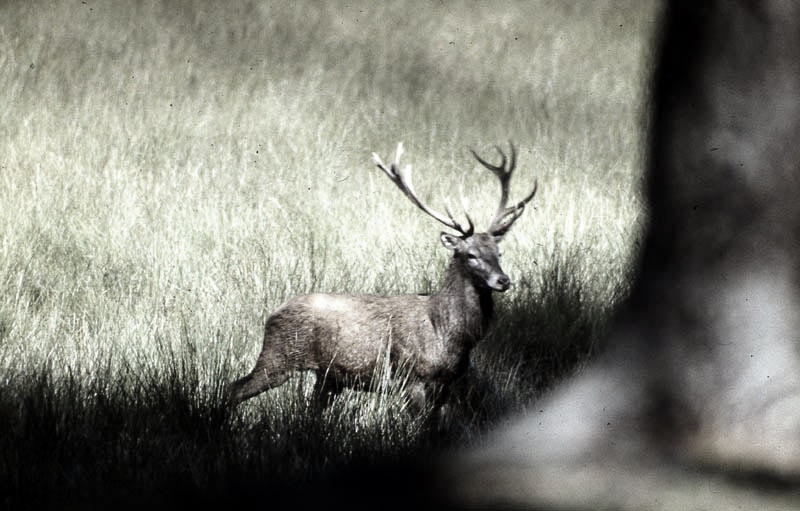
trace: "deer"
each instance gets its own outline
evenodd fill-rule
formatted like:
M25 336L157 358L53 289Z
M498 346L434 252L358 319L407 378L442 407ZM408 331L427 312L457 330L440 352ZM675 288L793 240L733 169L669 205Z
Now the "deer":
M418 407L423 406L433 390L438 396L437 407L441 404L449 384L467 371L471 349L485 336L493 315L493 292L506 292L513 284L500 265L501 253L498 244L536 194L539 180L534 180L533 190L519 202L508 207L509 183L516 166L516 149L512 143L509 157L497 146L501 159L498 165L490 164L471 149L473 156L498 179L501 189L499 204L486 232L475 233L473 221L465 211L467 226L455 219L447 207L445 216L424 203L413 189L411 165L401 166L400 161L404 151L402 141L397 147L394 162L387 166L377 154L372 154L373 161L415 206L457 234L441 232L440 241L453 255L441 287L434 293L394 295L318 293L300 295L279 306L267 319L264 327L263 346L252 372L229 385L229 400L234 406L267 390L280 386L297 372L312 371L316 373L314 394L327 404L346 387L370 391L370 383L382 358L388 356L392 372L402 365L410 368L410 400Z

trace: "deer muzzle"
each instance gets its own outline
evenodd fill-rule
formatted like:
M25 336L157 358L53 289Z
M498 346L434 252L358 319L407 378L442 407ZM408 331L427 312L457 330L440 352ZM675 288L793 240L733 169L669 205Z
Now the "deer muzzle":
M493 290L501 292L508 290L511 285L511 281L509 277L504 273L500 273L492 276L488 283L489 287Z

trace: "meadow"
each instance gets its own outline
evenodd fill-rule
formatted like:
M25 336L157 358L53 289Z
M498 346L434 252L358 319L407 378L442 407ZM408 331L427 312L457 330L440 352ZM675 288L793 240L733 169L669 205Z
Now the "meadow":
M658 8L643 2L217 2L159 0L135 2L5 2L0 7L0 299L0 506L16 508L186 502L306 483L362 463L394 463L471 444L507 413L522 410L599 350L606 326L629 289L646 212L641 195L648 74ZM497 183L469 154L469 147L493 160L493 146L512 139L519 149L518 168L511 186L512 199L525 193L536 178L540 191L504 241L504 268L516 284L496 299L497 317L491 334L474 350L469 375L456 386L447 431L432 428L426 415L409 412L401 382L388 382L373 393L345 392L325 411L309 400L313 378L303 375L232 410L225 403L225 385L252 369L268 313L293 295L313 291L392 294L435 291L449 258L437 239L441 226L414 208L369 160L373 151L388 159L403 140L418 192L435 207L463 204L481 228L486 228L500 195Z

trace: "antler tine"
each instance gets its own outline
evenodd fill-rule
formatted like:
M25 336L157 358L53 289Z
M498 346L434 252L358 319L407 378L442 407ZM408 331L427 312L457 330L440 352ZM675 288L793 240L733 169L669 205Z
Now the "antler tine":
M501 186L501 197L497 210L488 230L490 234L501 236L506 233L513 223L520 217L524 210L525 205L532 199L536 192L538 187L538 181L535 181L533 191L521 201L510 207L505 207L508 200L510 179L516 167L516 148L510 140L510 159L507 158L505 154L499 146L495 146L501 157L501 161L500 165L492 165L479 156L474 150L471 150L472 154L481 164L492 172L499 179Z
M468 225L467 229L464 229L458 221L454 217L450 209L446 205L445 210L448 216L454 225L453 228L461 232L464 237L470 237L474 232L474 224L471 218L468 213L464 212Z
M501 236L505 234L513 224L523 213L526 205L533 197L535 195L538 188L538 180L535 180L533 189L527 197L514 205L505 209L494 218L488 232L494 235Z
M469 226L466 229L456 220L448 208L446 216L434 210L422 202L414 191L413 184L411 179L412 169L411 165L400 166L400 158L404 152L403 144L400 142L397 147L395 160L388 168L376 153L372 153L372 157L373 161L409 199L414 204L420 209L444 225L461 233L463 237L468 237L472 235L474 231L474 224L468 215L466 215Z
M508 198L509 187L508 184L510 177L515 168L516 162L516 150L514 145L510 142L511 152L511 163L506 170L506 166L508 162L506 155L499 146L494 146L501 157L501 161L499 165L494 165L481 158L475 151L471 149L472 154L482 165L493 173L499 180L501 184L501 199L497 210L496 215L504 208Z

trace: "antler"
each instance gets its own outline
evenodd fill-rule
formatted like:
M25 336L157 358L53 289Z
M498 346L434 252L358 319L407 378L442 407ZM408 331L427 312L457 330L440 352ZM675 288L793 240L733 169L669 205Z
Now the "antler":
M457 222L448 208L446 207L447 217L429 207L420 200L414 191L411 179L412 170L411 165L400 166L400 159L404 151L402 142L398 143L394 161L388 168L379 156L373 152L372 157L373 161L416 206L432 217L448 227L461 233L464 238L471 236L474 231L474 225L468 214L465 213L466 218L469 225L466 229Z
M533 189L530 194L521 201L510 207L506 207L509 191L509 182L516 165L516 150L513 142L509 142L511 150L509 163L501 147L495 146L501 157L501 163L496 166L489 163L483 159L473 150L471 150L472 154L481 164L492 172L499 179L501 186L501 196L498 208L487 232L496 236L501 236L505 234L516 220L521 216L524 211L525 205L532 199L536 192L538 187L538 181L535 181Z

